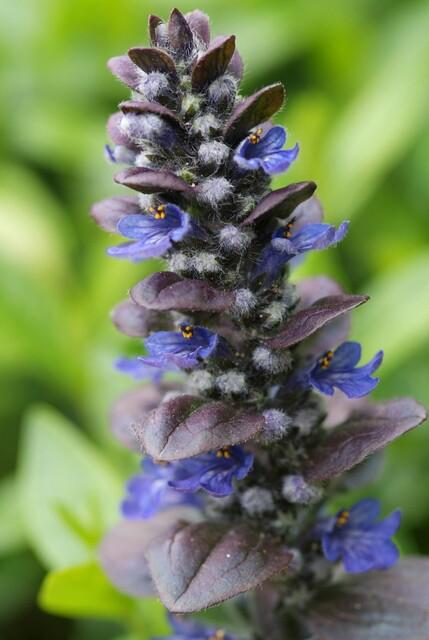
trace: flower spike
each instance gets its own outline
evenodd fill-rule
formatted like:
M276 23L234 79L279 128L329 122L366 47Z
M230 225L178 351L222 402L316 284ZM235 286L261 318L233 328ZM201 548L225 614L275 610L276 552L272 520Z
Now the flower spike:
M114 177L116 184L135 193L107 199L95 204L90 215L103 230L121 235L126 241L108 249L108 255L138 263L150 258L164 259L164 267L152 272L137 264L128 299L115 307L111 319L122 334L145 342L139 354L118 359L115 366L139 383L116 402L111 415L112 434L141 460L141 470L128 481L120 510L122 521L108 533L101 547L101 564L116 587L135 598L155 593L170 612L171 634L164 640L243 640L305 637L360 640L374 627L374 637L410 640L429 638L429 565L406 560L394 567L400 553L392 540L401 522L398 509L382 520L378 501L367 498L329 518L325 516L337 494L374 477L383 448L426 420L426 410L410 397L374 404L368 397L378 384L383 351L361 366L361 345L348 340L351 314L369 300L367 295L350 295L328 277L313 277L297 283L289 279L290 269L307 254L338 245L350 230L348 220L335 226L325 219L311 179L271 189L271 177L285 173L298 156L299 145L287 148L285 128L274 123L275 114L284 106L285 90L280 82L260 89L247 98L240 95L243 64L235 35L212 36L208 17L198 9L185 14L174 7L167 21L155 15L149 18L149 45L134 47L109 62L110 70L133 94L108 121L107 160L125 165ZM201 611L232 598L245 632L176 616ZM254 589L250 607L245 593ZM337 564L350 574L345 581Z

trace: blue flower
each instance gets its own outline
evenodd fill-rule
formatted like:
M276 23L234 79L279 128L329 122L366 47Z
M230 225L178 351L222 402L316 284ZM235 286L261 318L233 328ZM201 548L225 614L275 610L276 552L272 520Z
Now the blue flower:
M279 274L280 270L291 260L297 256L312 250L321 250L336 244L342 240L348 231L349 222L345 221L337 229L332 225L320 222L307 224L306 215L291 218L289 222L275 231L270 242L262 251L253 275L254 279L265 273L265 285L270 285Z
M285 172L297 156L300 148L297 143L293 148L286 150L282 149L286 141L286 133L284 128L280 126L273 126L264 136L262 127L258 129L244 140L240 144L236 150L234 156L235 163L241 168L247 170L256 170L261 169L266 173L270 175Z
M233 479L240 480L246 477L252 467L254 458L253 454L245 452L241 446L230 446L214 452L205 454L181 461L175 465L175 478L168 483L178 491L193 492L202 489L213 496L218 497L224 497L230 495L233 491Z
M210 357L221 356L227 356L228 348L223 338L203 327L196 327L186 324L182 324L179 332L162 331L153 333L145 342L148 353L148 357L139 358L142 363L155 367L166 368L174 366L178 368L189 369L198 366L204 360Z
M155 464L151 458L148 457L143 460L142 465L143 472L130 480L127 485L127 496L122 503L121 508L124 517L131 519L146 519L151 517L161 510L172 506L183 505L197 506L201 503L196 496L183 494L172 488L169 483L175 476L175 464Z
M330 561L335 562L342 558L346 572L351 573L359 573L377 569L388 569L399 559L399 552L396 546L390 539L397 531L400 525L401 517L401 512L396 510L383 520L376 521L380 514L380 505L378 501L373 499L364 499L357 503L349 510L340 510L335 517L328 518L317 524L312 536L321 539L324 556Z
M140 380L149 379L155 382L159 382L163 374L163 372L144 363L137 357L133 358L121 357L115 361L115 368L119 371L128 375L135 380Z
M224 497L230 495L233 491L233 479L241 480L248 474L253 464L254 454L247 453L239 446L232 446L214 452L167 464L155 464L151 457L146 457L142 463L142 473L132 478L127 485L127 495L121 506L124 517L131 519L147 519L163 509L176 505L201 506L201 499L194 494L201 489L216 497Z
M134 214L125 216L119 220L117 227L118 232L125 237L132 239L135 242L127 242L108 249L109 256L124 258L137 262L147 258L161 256L171 249L174 243L178 243L191 236L196 237L203 237L203 233L191 216L174 204L161 205L155 209L150 209L148 214Z
M169 614L169 621L173 630L173 635L161 638L154 638L151 640L235 640L235 637L223 631L223 630L205 626L194 620L190 619L185 619Z
M336 387L340 390L349 398L357 398L367 395L377 386L379 379L371 375L380 367L383 357L383 352L379 351L369 363L361 367L356 366L361 357L361 345L356 342L345 342L334 351L328 351L306 370L298 374L298 385L303 386L312 386L324 394L332 396Z

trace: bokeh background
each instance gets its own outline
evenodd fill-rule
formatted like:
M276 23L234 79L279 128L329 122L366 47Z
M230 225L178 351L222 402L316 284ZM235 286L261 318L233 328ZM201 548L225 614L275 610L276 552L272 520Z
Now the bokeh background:
M136 345L119 335L109 323L109 308L125 297L128 288L154 267L129 265L106 258L105 249L111 241L87 217L91 202L121 190L112 184L113 168L104 162L105 120L127 92L106 70L105 59L146 41L146 16L151 11L166 17L172 4L168 0L23 0L0 3L1 104L0 135L2 146L0 177L0 422L0 639L143 640L165 629L160 608L154 600L139 604L113 591L94 562L96 546L105 529L118 518L117 508L125 478L137 468L137 460L117 447L106 425L109 403L132 384L113 371L112 360ZM250 92L280 78L286 85L289 100L278 120L301 145L299 161L277 184L315 178L329 222L352 219L351 232L338 249L312 256L295 276L324 272L337 278L353 293L370 293L373 301L354 313L353 336L363 342L366 357L383 347L386 353L377 398L409 393L429 405L429 3L425 0L201 0L197 3L183 0L179 9L200 8L210 13L215 32L235 33L247 66L243 91ZM366 492L381 497L385 511L400 505L405 515L399 540L404 552L429 553L429 430L423 427L391 447L382 475Z

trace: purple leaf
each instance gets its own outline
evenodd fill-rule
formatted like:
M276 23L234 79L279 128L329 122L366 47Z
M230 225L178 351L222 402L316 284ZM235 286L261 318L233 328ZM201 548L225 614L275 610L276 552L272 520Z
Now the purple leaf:
M207 46L210 42L210 31L209 20L208 16L199 10L195 10L186 14L185 13L185 18L190 27L199 37Z
M429 636L429 559L417 558L406 558L388 571L373 572L350 578L324 590L319 596L312 600L303 620L309 631L313 640L386 640L427 640Z
M114 178L116 182L135 190L144 193L151 193L176 192L190 198L194 196L194 189L179 177L170 171L156 170L134 167L134 168L123 170L116 174Z
M264 426L264 419L262 415L243 410L235 406L213 401L209 402L199 397L188 395L182 395L162 404L141 421L141 426L138 431L143 447L153 458L163 461L174 461L194 456L227 446L244 442L257 435Z
M310 306L320 299L330 296L336 296L344 293L341 287L337 282L330 278L325 276L315 276L313 277L306 278L297 283L297 291L299 298L299 302L298 309L306 308Z
M226 141L230 144L241 142L252 128L266 121L279 110L282 106L284 98L284 89L281 83L277 83L264 88L243 101L236 107L225 126L224 135Z
M133 196L115 196L115 197L104 199L94 204L91 209L90 214L93 219L100 227L109 232L118 233L117 228L117 224L121 218L127 215L139 214L141 212L137 198Z
M141 78L135 66L127 56L123 55L110 58L107 64L110 71L123 83L133 89L137 89L139 85Z
M288 348L296 344L309 337L326 324L339 316L364 303L368 300L368 296L357 296L343 295L326 297L317 301L311 306L305 309L300 310L290 317L284 330L276 336L265 340L265 345L270 348L274 349L281 348Z
M159 48L152 48L134 47L128 50L128 55L132 62L146 73L155 72L163 73L171 76L176 79L177 75L176 69L174 61L168 53Z
M348 338L350 331L350 313L344 313L332 321L325 325L318 331L313 334L310 340L306 341L301 347L301 353L307 356L316 357L328 350L336 348ZM340 285L330 278L322 276L316 276L303 280L297 284L297 292L300 298L297 311L309 307L323 298L331 296L345 295Z
M143 114L148 113L158 115L173 125L177 127L183 128L183 125L174 112L160 104L141 100L128 100L120 103L119 107L124 114L129 113Z
M110 422L112 431L117 438L123 445L132 450L141 452L141 440L138 435L141 429L141 425L151 411L159 406L166 392L180 390L180 385L166 384L156 385L149 383L128 392L121 396L114 404L110 413Z
M211 45L207 51L201 55L194 68L192 74L192 86L194 90L199 91L205 86L226 72L235 50L235 36L222 36L216 43Z
M151 331L160 329L167 330L173 327L169 317L154 311L150 310L136 304L131 300L125 300L116 306L111 313L111 318L117 329L124 334L131 337L147 337Z
M253 211L240 225L244 226L264 221L271 217L277 217L284 218L289 216L297 206L312 196L316 189L316 185L313 181L292 184L279 190L273 191L263 198L260 201Z
M161 18L155 15L149 15L148 22L148 31L151 44L155 46L160 44L157 33L157 29L163 22Z
M133 300L138 304L149 309L164 310L175 310L198 311L219 312L230 308L234 301L235 296L233 292L222 292L210 286L207 282L200 280L185 279L171 272L161 272L149 276L132 288L130 294Z
M281 543L265 534L252 530L248 525L231 528L215 523L202 523L196 524L178 523L162 533L147 546L146 555L152 577L164 605L171 611L177 613L195 612L220 603L241 593L254 588L266 580L287 569L292 556Z
M168 34L170 46L178 53L187 53L191 51L193 44L193 35L191 29L182 13L177 9L173 9L170 16L168 24Z
M227 71L232 75L240 82L241 82L243 76L244 70L244 64L240 54L238 50L235 50L230 63L228 67Z
M394 440L420 424L426 419L426 411L422 405L410 398L399 398L378 404L365 406L352 412L348 420L330 431L320 445L311 452L310 460L305 470L305 478L311 482L324 481L339 476L361 462L368 456L382 449Z
M180 519L196 520L196 510L180 508L173 508L156 515L148 521L129 520L121 522L108 532L101 544L99 554L101 565L111 581L119 590L132 596L151 596L156 594L145 555L146 548L153 539L171 527L172 523Z

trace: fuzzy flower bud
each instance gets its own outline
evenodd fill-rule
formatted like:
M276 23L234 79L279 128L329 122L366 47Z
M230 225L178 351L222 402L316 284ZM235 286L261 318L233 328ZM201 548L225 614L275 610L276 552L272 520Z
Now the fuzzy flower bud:
M195 118L193 122L192 129L193 133L200 136L202 138L207 140L213 136L217 135L222 129L222 124L218 118L214 114L208 113L208 114L201 116Z
M223 250L229 253L241 253L247 249L251 242L252 236L247 232L242 231L234 225L226 225L221 230L219 234L220 245Z
M291 367L292 359L289 353L275 352L264 346L260 346L255 349L252 355L253 362L256 368L264 371L267 373L276 374L287 371Z
M215 255L205 252L200 252L191 258L189 261L190 266L199 274L211 273L215 273L220 272L221 268Z
M231 395L239 395L245 393L247 388L246 380L245 376L242 372L238 371L232 370L216 378L215 384L218 389L224 394L228 396Z
M166 121L157 115L148 113L144 114L127 113L122 117L119 127L122 133L126 134L130 141L138 145L148 142L167 148L171 147L176 140L176 133Z
M216 209L229 198L233 190L232 184L226 179L222 177L217 178L210 178L199 184L198 189L198 196L202 204L209 205L211 208Z
M235 301L233 306L232 311L236 316L241 317L245 317L249 315L256 305L257 299L255 295L251 290L247 289L238 289L236 293Z
M209 372L205 370L198 370L193 372L190 376L190 387L195 389L200 393L204 393L209 391L213 388L214 384L214 379L213 375Z
M275 510L275 504L271 492L267 489L260 487L251 487L245 491L240 497L240 501L243 508L250 516L259 516L271 512Z
M209 103L217 110L222 111L230 109L234 103L236 96L236 81L231 76L225 75L212 82L208 89L208 95Z
M302 436L307 436L320 421L321 419L321 410L316 407L310 407L308 408L300 409L293 417L293 425L298 428Z
M198 149L198 160L204 167L216 169L227 161L230 153L229 147L223 143L215 140L216 141L203 142Z
M260 436L261 442L268 444L283 439L289 431L292 425L292 420L285 412L275 409L271 409L264 412L263 415L265 419L265 425Z
M322 491L316 487L309 485L302 476L296 475L291 475L283 477L282 496L289 502L296 504L308 504L319 501L322 496Z
M179 272L184 272L190 270L192 267L192 259L188 255L183 252L175 251L171 256L168 261L168 266L170 271Z
M138 87L138 91L141 92L148 101L156 101L161 97L166 97L170 91L170 84L166 75L159 72L151 72L143 77Z

